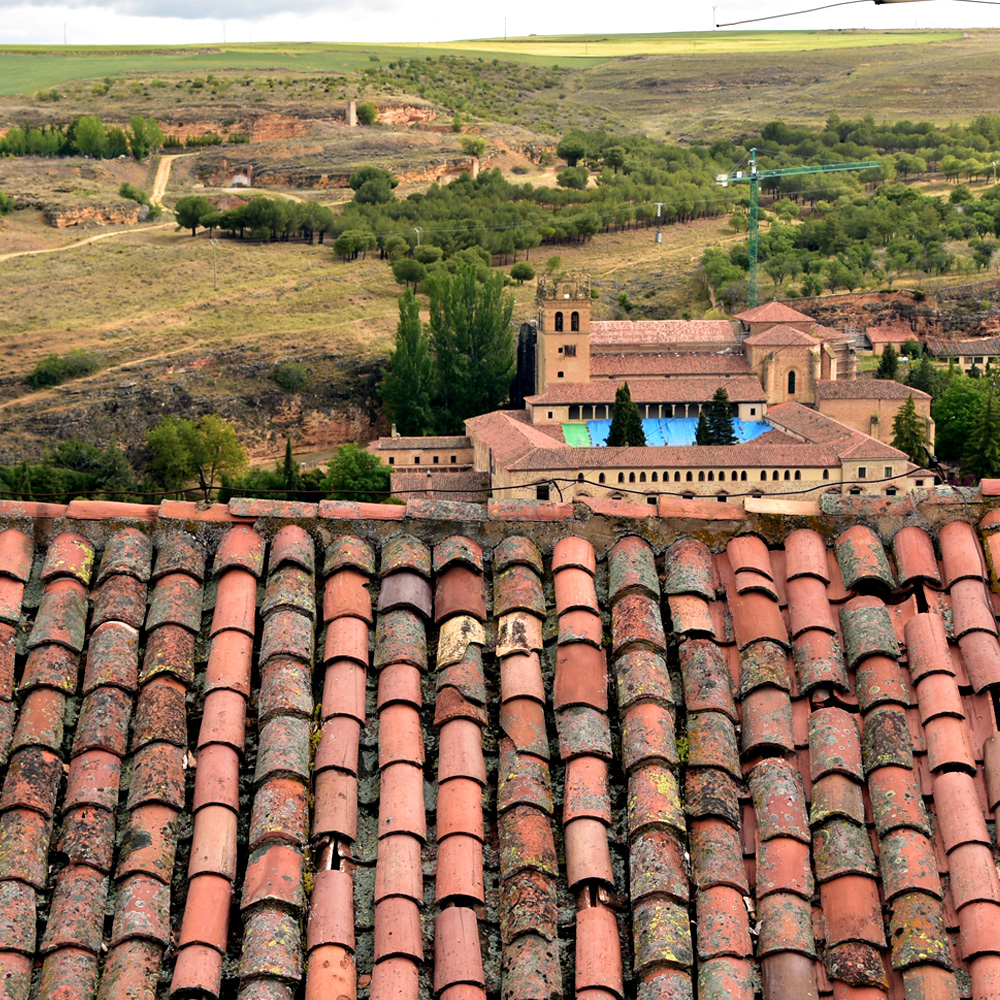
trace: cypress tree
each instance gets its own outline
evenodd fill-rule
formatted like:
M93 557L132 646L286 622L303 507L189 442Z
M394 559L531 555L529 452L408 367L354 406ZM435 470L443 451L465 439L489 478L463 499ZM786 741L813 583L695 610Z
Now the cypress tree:
M917 413L914 402L914 398L911 394L895 416L893 423L893 433L892 446L904 452L915 463L922 464L926 459L926 437L923 422Z
M291 440L290 436L286 436L286 448L282 471L282 478L285 489L289 491L289 499L293 499L301 484L300 465L294 459Z
M607 441L607 446L646 446L646 440L642 424L642 418L637 405L632 400L629 386L626 381L616 392L612 421Z
M896 379L898 368L898 355L892 344L887 344L881 356L875 378L881 380L892 380Z
M714 443L708 417L706 410L703 409L699 416L695 439L695 444L702 446L710 445Z
M720 386L715 392L710 406L707 421L712 444L723 445L731 445L736 443L736 436L733 427L731 413L731 406L727 391L724 386Z

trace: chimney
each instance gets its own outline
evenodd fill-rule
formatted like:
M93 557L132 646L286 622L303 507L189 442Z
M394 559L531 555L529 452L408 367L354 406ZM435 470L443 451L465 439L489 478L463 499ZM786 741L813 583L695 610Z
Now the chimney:
M391 429L390 434L391 438L398 438L398 433L396 425L394 421L391 425Z

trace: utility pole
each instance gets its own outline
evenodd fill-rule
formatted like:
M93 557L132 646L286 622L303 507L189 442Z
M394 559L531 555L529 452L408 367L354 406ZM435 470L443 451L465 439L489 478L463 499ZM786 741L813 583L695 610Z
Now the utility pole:
M879 168L880 162L872 160L829 164L819 164L767 169L759 171L756 159L756 148L751 148L749 170L746 175L741 169L728 174L720 174L716 176L716 183L725 188L731 183L749 182L750 188L749 253L749 282L748 299L750 308L757 306L758 220L758 188L760 179L766 179L811 174L818 174Z
M414 227L414 231L416 232L417 236L417 246L420 246L420 235L423 231L422 227Z
M216 291L218 291L216 257L217 259L217 243L215 239L210 240L213 250L213 277L214 287Z
M658 244L662 243L662 235L660 222L661 218L661 212L662 208L665 203L657 202L655 204L657 211L656 215L657 223L657 230L655 238L655 242Z
M67 26L66 22L63 22L63 27L64 41L63 40L64 47L67 43Z
M506 43L507 39L507 19L505 15L504 20L504 40Z
M717 27L717 23L716 14L717 6L713 5L712 10L712 27L714 31Z

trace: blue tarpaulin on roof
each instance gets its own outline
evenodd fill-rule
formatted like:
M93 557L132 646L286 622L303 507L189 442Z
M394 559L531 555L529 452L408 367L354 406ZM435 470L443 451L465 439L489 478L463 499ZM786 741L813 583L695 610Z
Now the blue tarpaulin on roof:
M694 418L672 418L666 419L648 418L642 420L647 446L682 446L694 444L698 420ZM734 418L733 427L739 444L750 441L771 429L765 421L754 421L744 422ZM593 444L602 446L606 443L611 424L611 419L587 421L587 427Z

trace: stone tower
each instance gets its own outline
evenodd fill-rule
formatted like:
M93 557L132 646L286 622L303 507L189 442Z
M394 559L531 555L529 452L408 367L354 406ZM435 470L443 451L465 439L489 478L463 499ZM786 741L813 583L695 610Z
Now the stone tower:
M563 277L557 280L539 278L537 287L538 327L535 374L535 392L542 393L547 385L559 382L588 382L590 378L590 339L591 299L589 279L574 277Z

